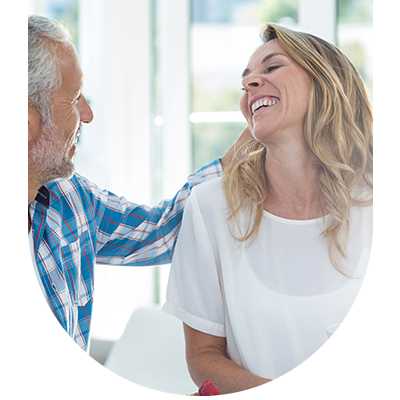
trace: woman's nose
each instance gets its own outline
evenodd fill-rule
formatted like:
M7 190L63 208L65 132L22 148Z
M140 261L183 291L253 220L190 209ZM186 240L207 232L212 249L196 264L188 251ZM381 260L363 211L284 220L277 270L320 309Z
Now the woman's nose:
M86 99L82 94L79 100L78 108L80 115L80 121L83 123L91 123L94 117L93 112Z
M253 74L251 74L244 78L243 78L242 82L243 86L245 89L249 89L257 87L261 85L262 81L261 77L257 75Z

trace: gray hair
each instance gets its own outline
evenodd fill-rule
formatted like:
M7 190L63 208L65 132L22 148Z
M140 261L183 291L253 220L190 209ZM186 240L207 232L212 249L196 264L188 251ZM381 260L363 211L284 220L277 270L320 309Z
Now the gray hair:
M36 15L30 15L28 18L28 98L30 99L32 106L36 107L41 115L42 122L48 122L52 120L52 103L51 98L52 92L61 86L62 79L61 70L59 66L59 61L56 55L57 49L62 45L66 46L72 44L71 39L71 35L67 28L60 22Z

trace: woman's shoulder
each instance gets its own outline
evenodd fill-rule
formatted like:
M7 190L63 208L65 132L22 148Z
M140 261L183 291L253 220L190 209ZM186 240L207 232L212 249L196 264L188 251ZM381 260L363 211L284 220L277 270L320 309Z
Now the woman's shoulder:
M203 183L198 185L192 189L192 194L201 208L218 208L222 206L226 207L226 202L224 192L222 185L222 177L219 177Z
M215 178L207 181L200 184L196 186L192 189L196 194L198 196L207 196L212 195L212 193L222 192L223 191L222 184L222 177L217 177Z

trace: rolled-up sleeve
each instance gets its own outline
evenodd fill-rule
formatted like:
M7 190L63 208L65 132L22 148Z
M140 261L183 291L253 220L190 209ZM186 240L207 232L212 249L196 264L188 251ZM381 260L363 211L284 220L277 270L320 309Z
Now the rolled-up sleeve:
M225 314L218 265L206 224L199 207L198 198L194 189L185 211L180 236L178 240L172 265L167 289L166 302L163 307L163 311L176 316L189 326L202 332L221 337L225 336Z

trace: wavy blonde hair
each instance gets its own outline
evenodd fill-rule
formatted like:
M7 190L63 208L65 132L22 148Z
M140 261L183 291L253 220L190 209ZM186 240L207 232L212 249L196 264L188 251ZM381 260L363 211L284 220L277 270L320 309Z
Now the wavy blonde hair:
M346 56L335 46L324 40L310 34L294 31L271 23L265 25L261 31L261 37L264 44L275 38L292 58L309 73L311 79L309 103L304 123L304 138L309 147L318 160L318 178L321 195L321 208L326 215L332 216L332 222L321 232L328 240L329 257L332 264L342 275L349 276L339 263L339 257L334 255L335 248L341 258L347 259L347 243L349 238L350 210L352 205L366 206L372 204L372 199L362 200L354 196L356 187L361 183L372 189L373 150L372 117L372 108L365 85L356 69ZM248 155L245 159L232 163L225 168L222 181L231 217L235 220L241 236L234 238L240 242L253 241L257 236L262 218L265 201L268 195L268 179L265 168L266 146L254 140L247 148ZM239 216L243 208L250 209L250 218L243 234Z

